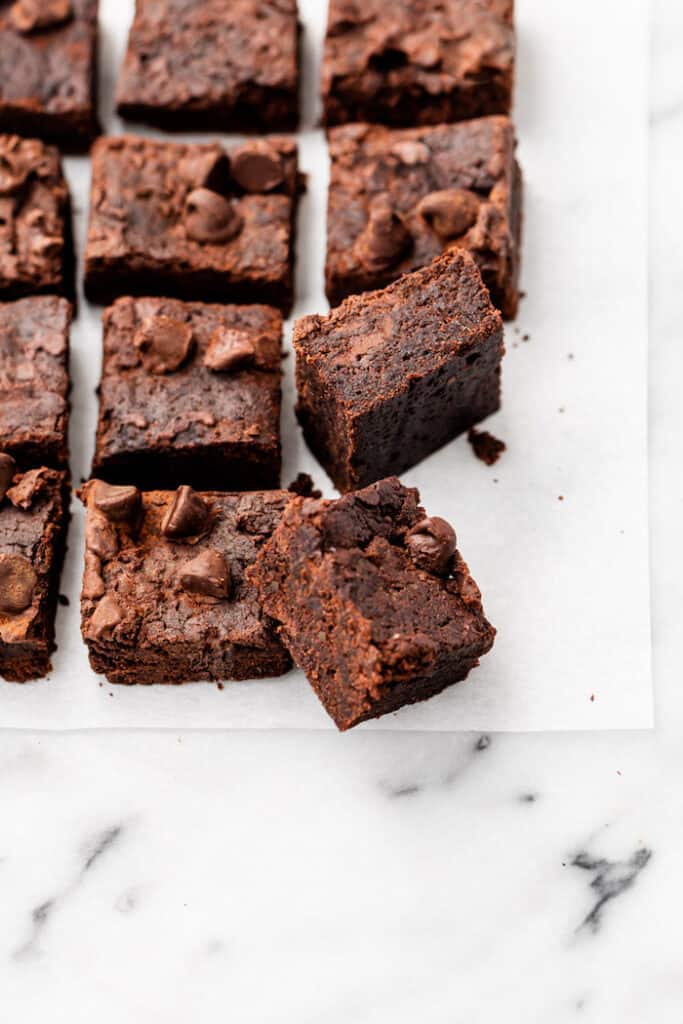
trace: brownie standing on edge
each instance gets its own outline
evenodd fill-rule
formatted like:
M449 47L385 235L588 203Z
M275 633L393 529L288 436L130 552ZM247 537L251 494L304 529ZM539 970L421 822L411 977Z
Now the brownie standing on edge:
M358 121L378 122L398 126L429 124L469 119L490 114L506 114L511 110L514 78L515 42L513 19L513 0L371 0L330 0L323 63L322 82L324 121L329 125Z
M121 298L104 313L104 355L93 475L115 483L135 484L143 489L174 488L185 482L200 489L249 490L279 486L281 460L280 431L282 314L266 306L219 306L151 298Z
M296 0L171 0L161 5L155 0L138 0L116 95L118 113L124 117L153 124L167 130L244 132L295 131L298 124L298 42L299 31Z
M456 547L456 536L449 524L439 518L428 518L420 506L418 491L403 487L398 479L392 477L332 502L298 497L287 507L281 523L259 555L251 574L257 584L264 611L278 622L281 637L340 731L427 698L464 679L494 644L495 631L484 616L480 593Z
M295 323L296 379L299 399L297 410L308 444L340 491L348 491L409 468L499 408L501 363L504 351L502 320L491 301L472 256L458 248L443 255L427 267L403 278L381 291L350 297L327 316L308 316Z
M91 666L113 683L170 684L207 680L246 679L281 675L291 667L290 659L277 637L275 626L262 612L254 585L245 574L265 540L271 535L292 495L284 490L235 494L212 492L198 493L184 485L175 492L154 491L142 495L134 486L113 487L101 481L90 481L80 492L86 505L86 552L81 607L83 637L89 649Z
M96 105L98 0L0 0L0 130L40 137L68 151L85 151L98 131Z
M328 230L326 276L327 295L333 306L350 294L384 286L407 272L424 266L446 249L455 246L467 249L477 262L494 304L511 320L517 313L522 211L522 178L515 156L514 128L508 117L494 116L457 124L394 131L381 126L349 125L329 131L331 174L328 204Z
M66 472L43 468L17 473L13 458L0 451L0 676L15 683L43 677L51 668L50 657L55 648L54 626L69 515L69 491Z
M73 292L73 256L69 191L62 170L58 150L35 139L23 139L15 135L0 135L0 300L10 300L24 295L54 293L71 296Z
M293 297L294 238L296 203L300 187L296 143L282 138L249 141L226 152L219 144L186 144L150 141L134 136L99 139L93 148L90 219L85 256L85 286L87 297L96 302L108 302L123 294L148 295L171 294L180 298L226 302L263 302L289 312Z
M35 296L0 305L0 451L10 454L21 468L44 466L66 467L68 460L69 331L72 317L72 307L67 300L53 296Z

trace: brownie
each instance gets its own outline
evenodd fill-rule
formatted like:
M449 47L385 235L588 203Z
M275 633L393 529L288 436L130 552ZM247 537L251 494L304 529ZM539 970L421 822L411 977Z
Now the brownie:
M495 305L510 319L517 315L522 195L521 173L515 158L514 126L506 116L494 116L457 124L400 130L364 125L347 125L330 131L331 176L328 205L328 228L326 280L328 298L333 305L352 293L381 287L405 273L423 266L452 245L467 249L475 258Z
M245 132L295 131L298 124L298 24L296 0L170 0L162 5L156 0L138 0L116 95L118 112L123 117L156 125L166 130Z
M0 135L0 301L14 299L25 295L54 293L73 296L73 254L69 189L63 174L58 151L38 140L21 138L16 135Z
M491 114L506 114L511 110L514 76L515 42L513 19L513 0L392 0L330 0L323 61L322 82L324 121L329 125L358 121L378 122L396 126L435 124L468 119Z
M308 316L295 323L296 379L299 398L297 412L309 445L340 491L349 491L410 467L499 408L501 363L504 352L502 322L499 312L493 307L473 258L466 251L454 248L421 270L403 277L385 289L348 298L327 316Z
M69 491L66 472L43 467L19 473L11 457L0 451L0 675L9 681L23 682L45 676L51 669L50 657L55 648L54 626L69 514Z
M280 430L282 316L268 306L218 306L167 299L126 297L119 300L104 313L104 355L93 475L114 483L133 484L147 490L172 488L186 482L199 489L249 490L279 486L281 461Z
M271 534L292 494L283 490L233 494L195 491L186 485L174 492L158 491L143 493L130 486L112 486L101 481L91 481L80 491L86 506L86 552L81 606L83 637L89 649L91 666L113 683L136 684L178 683L206 680L243 679L281 675L290 668L290 659L276 635L275 625L261 611L255 586L245 575L264 542Z
M96 105L98 0L0 0L0 131L39 137L69 151L86 151L98 130Z
M11 454L21 468L45 466L66 467L68 462L69 331L72 317L72 307L67 300L53 296L35 296L0 305L0 451Z
M450 525L438 517L427 517L416 490L403 487L397 478L389 478L334 501L297 498L288 506L277 529L259 554L251 574L258 587L264 611L279 623L280 636L340 731L430 697L466 677L493 645L495 631L484 616L480 592L456 547L456 536Z
M288 312L293 299L294 220L299 184L296 143L280 137L247 142L226 152L219 144L178 144L125 136L99 139L93 146L91 208L85 259L85 291L90 300L107 303L122 294L147 295L171 294L179 298L226 302L263 302Z

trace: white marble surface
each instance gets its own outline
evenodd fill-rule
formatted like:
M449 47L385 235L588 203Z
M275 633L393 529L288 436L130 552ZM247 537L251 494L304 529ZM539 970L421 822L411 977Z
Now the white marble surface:
M681 166L683 159L683 10L675 0L654 3L652 119L651 506L653 633L658 726L655 732L493 736L404 733L194 733L0 734L0 1021L17 1024L51 1021L149 1024L323 1024L566 1024L679 1024L683 1017L683 974L681 963L683 704L679 634L683 593L681 525L683 482L680 466L682 345L678 296L683 276ZM619 45L619 26L605 46Z

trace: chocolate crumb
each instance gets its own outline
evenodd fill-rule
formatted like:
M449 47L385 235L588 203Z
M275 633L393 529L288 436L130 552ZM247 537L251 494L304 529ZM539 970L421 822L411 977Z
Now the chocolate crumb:
M68 607L70 604L69 598L63 594L59 594L58 599L60 606Z
M489 466L494 465L506 449L505 443L498 439L487 431L478 431L472 427L468 434L468 440L476 457Z
M313 481L309 474L300 472L295 479L289 485L287 490L296 494L302 497L312 498L317 500L322 497L322 493L319 489L315 489Z

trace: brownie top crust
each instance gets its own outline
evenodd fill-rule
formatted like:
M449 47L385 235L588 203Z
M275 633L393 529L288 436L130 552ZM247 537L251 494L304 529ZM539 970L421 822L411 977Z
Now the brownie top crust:
M297 87L297 59L298 33L296 0L137 0L135 18L131 28L127 51L117 89L117 102L121 105L149 104L157 108L203 109L234 101L252 89L275 89L294 94Z
M244 576L262 544L275 527L292 493L282 491L242 493L196 492L185 486L174 492L151 491L142 495L134 488L112 488L92 480L80 491L87 508L85 569L82 596L83 632L86 642L114 641L137 649L178 644L226 643L262 649L274 643L274 625L262 614L255 586Z
M279 445L280 380L282 315L268 306L226 306L153 298L121 298L104 312L104 359L100 398L100 419L98 427L98 458L103 459L110 453L163 446L250 441L254 443Z
M302 318L295 324L294 344L298 360L305 363L333 386L346 408L356 413L369 409L378 399L410 388L413 381L452 361L454 354L466 355L471 349L474 362L479 346L496 334L502 339L502 320L499 312L493 307L476 265L468 253L457 249L448 252L423 269L402 278L383 290L350 297L326 316L313 315Z
M15 474L8 489L0 499L0 643L13 644L29 640L43 632L56 595L52 591L55 586L53 560L57 536L63 528L66 511L66 473L56 470L42 468Z
M69 330L72 317L72 306L67 300L53 296L35 296L8 303L0 303L0 436L0 450L15 451L26 445L33 447L54 446L62 459L66 459L65 438L68 409L68 372Z
M34 139L23 139L16 135L0 135L0 293L11 297L26 292L64 291L65 249L69 226L67 222L69 196L57 149Z
M454 244L471 252L487 275L488 282L502 290L512 276L516 258L515 201L516 176L514 127L507 116L493 116L460 123L402 130L356 124L330 129L331 180L328 200L327 285L331 300L336 294L378 287L429 262ZM398 220L392 249L377 233L376 224L385 207Z

